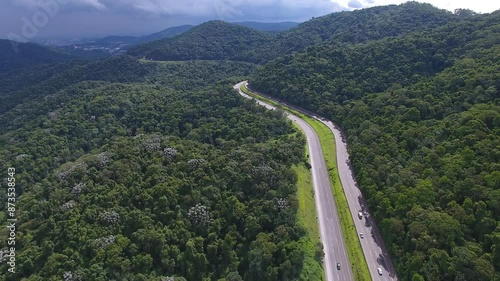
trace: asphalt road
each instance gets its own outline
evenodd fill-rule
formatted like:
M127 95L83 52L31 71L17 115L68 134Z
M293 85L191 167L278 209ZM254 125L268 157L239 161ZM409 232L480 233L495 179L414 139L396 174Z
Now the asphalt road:
M360 239L362 247L372 279L379 281L397 281L398 279L390 257L376 225L369 213L366 202L363 197L350 167L349 156L345 137L339 129L330 121L317 115L313 117L330 128L335 137L337 163L339 172L339 175L358 234L363 233L365 238ZM324 158L322 154L317 135L311 127L303 120L293 115L289 114L289 118L296 122L306 133L310 152L316 150L315 154L310 153L311 163L316 164L320 170L324 169L326 174L320 174L314 175L315 169L313 164L313 178L321 177L322 181L327 181L327 183L320 183L317 188L315 179L315 185L316 195L323 190L322 184L327 184L328 192L321 193L320 197L329 196L324 200L316 197L317 207L319 215L319 221L322 239L326 253L326 248L331 248L336 254L335 250L345 252L345 245L344 241L332 240L322 238L327 234L330 236L330 230L334 228L341 234L335 237L342 237L341 230L337 214L335 205L328 180ZM326 266L326 272L336 269L335 265L337 261L327 260L325 255L325 265L330 264L330 266ZM352 280L352 274L349 268L349 275L345 276L333 276L334 279L327 279L327 281L332 280ZM321 215L327 214L327 216L334 213L335 218L331 221L321 219ZM243 96L250 97L243 93L238 89L247 82L245 81L235 85ZM257 102L269 108L275 108L260 101ZM345 255L345 261L341 261L343 265L349 259ZM382 269L382 275L379 275L377 268ZM361 211L363 215L361 219L357 215ZM340 246L331 245L331 243L341 243ZM321 229L322 227L327 229L326 233ZM333 253L330 257L337 258ZM333 207L333 211L329 211L330 207ZM342 267L343 271L347 267ZM300 111L300 109L294 108L296 110ZM312 114L304 112L309 115Z
M307 139L315 194L315 198L319 223L320 233L320 238L323 244L325 256L324 257L324 268L327 281L349 281L354 280L349 260L337 210L333 196L327 170L318 135L312 127L306 122L300 118L288 112L287 117L298 125L303 131ZM234 86L242 96L251 99L253 98L241 92L240 86L246 82L241 82ZM277 108L262 101L256 100L258 104L262 105L269 109L273 110ZM337 263L340 263L341 269L337 270Z
M358 185L351 170L345 137L339 129L330 121L323 118L314 117L330 128L335 137L338 170L342 186L346 195L350 211L354 221L358 234L363 232L364 238L360 239L363 251L372 279L372 280L389 281L394 281L398 280L390 256L389 256L379 231L373 219L370 215L365 201L362 195ZM361 210L363 219L359 219L358 214ZM382 275L379 275L377 268L382 269Z

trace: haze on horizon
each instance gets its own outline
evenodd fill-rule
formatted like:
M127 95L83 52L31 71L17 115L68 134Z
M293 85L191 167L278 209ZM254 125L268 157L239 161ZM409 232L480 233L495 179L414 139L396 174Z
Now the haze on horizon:
M12 34L18 35L26 39L55 38L69 37L74 38L93 37L111 35L144 35L159 31L168 27L186 24L197 24L213 19L228 21L249 21L272 22L292 21L299 22L334 12L352 10L383 5L404 3L404 0L250 0L193 0L189 1L167 0L146 0L142 1L132 0L7 0L0 2L0 38L6 38L13 39ZM465 0L428 0L422 1L440 8L452 11L458 8L465 8L481 13L488 13L500 9L500 1L482 0L473 1ZM26 28L27 22L35 26L36 32L32 32L27 36Z

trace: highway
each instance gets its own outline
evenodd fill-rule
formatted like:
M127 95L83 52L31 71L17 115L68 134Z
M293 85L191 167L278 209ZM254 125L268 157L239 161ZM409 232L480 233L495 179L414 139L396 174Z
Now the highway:
M347 149L347 144L345 141L345 137L339 129L330 121L318 117L314 117L330 128L335 137L338 170L342 186L346 195L350 211L354 221L358 234L363 232L364 238L360 239L364 255L368 265L372 280L389 281L398 281L397 276L390 257L387 251L378 229L373 219L369 214L368 208L353 174L349 160L349 155ZM359 210L363 214L362 219L359 219L358 214ZM382 268L382 275L379 275L377 268Z
M322 151L319 138L314 129L306 122L293 114L287 113L287 117L298 125L303 131L307 139L313 182L320 232L320 238L323 244L324 250L324 268L326 277L326 281L349 281L354 280L339 219L329 179L325 161ZM246 82L241 82L233 87L238 90L240 94L246 98L253 99L241 91L241 85ZM257 103L266 107L266 108L274 110L276 107L256 99ZM341 270L337 270L337 263L340 263Z
M323 123L331 130L335 137L337 164L341 183L346 196L351 214L358 234L363 233L365 238L360 239L363 251L372 279L379 281L397 281L398 279L393 265L377 227L369 212L366 202L363 197L351 169L345 137L337 126L330 121L324 118L294 107L294 109L312 117ZM327 198L316 198L321 237L325 250L325 270L327 274L327 281L333 280L352 280L352 274L349 268L349 275L343 276L333 276L334 279L329 279L328 272L334 270L336 262L330 259L342 258L342 254L337 251L344 252L346 248L344 241L324 239L325 235L331 236L333 229L340 233L334 235L343 238L327 174L313 174L318 172L315 168L326 170L325 162L322 153L317 134L306 122L294 115L288 113L288 118L297 123L306 134L310 154L316 197L320 191L321 197L328 196ZM240 90L241 85L246 84L246 80L235 85L241 95L251 98ZM321 182L316 187L317 176L321 178L328 183ZM331 220L321 218L325 215L335 214ZM258 100L257 102L269 108L274 107ZM348 258L347 253L342 263L347 265ZM363 214L361 220L358 216L359 211ZM383 271L381 276L378 271L379 267ZM269 99L274 99L266 95L262 95ZM328 187L328 192L321 190ZM327 255L327 248L332 251ZM340 271L347 269L344 265ZM337 245L330 244L342 243ZM330 257L329 261L326 256ZM315 153L311 153L314 149Z

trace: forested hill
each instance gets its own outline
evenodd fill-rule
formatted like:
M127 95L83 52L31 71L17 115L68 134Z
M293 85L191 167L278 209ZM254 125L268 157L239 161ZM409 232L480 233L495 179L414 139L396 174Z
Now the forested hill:
M301 24L295 28L281 34L270 44L266 59L271 59L280 56L280 55L302 50L309 46L316 45L326 41L330 44L350 44L359 43L394 36L399 36L422 30L435 28L459 19L459 17L445 10L441 10L429 4L425 4L414 2L408 2L404 4L398 5L381 6L349 12L339 12L312 19Z
M309 47L306 51L280 57L261 67L252 76L252 86L258 89L265 89L269 93L279 97L288 98L295 103L302 105L311 109L320 105L326 106L323 99L339 103L358 98L368 93L381 92L396 83L404 86L417 82L426 77L432 76L448 67L452 66L456 60L466 57L484 58L482 50L495 48L499 42L497 35L500 22L500 12L490 14L473 16L468 19L463 19L432 30L424 31L401 37L391 37L358 44L339 45L327 43ZM302 83L293 83L299 78Z
M6 171L8 167L14 167L18 196L16 206L16 273L11 274L6 263L0 263L0 280L42 280L47 281L70 280L156 280L194 281L209 280L298 280L320 280L305 269L305 233L297 218L296 175L291 166L304 161L304 138L297 133L281 113L267 110L235 94L231 86L249 74L253 66L247 63L224 61L195 61L166 63L138 62L125 57L88 63L41 67L29 71L0 76L0 93L11 104L0 111L0 169ZM6 223L7 181L2 180L0 192L0 221ZM9 237L8 229L0 229L0 237ZM0 250L7 247L7 240L1 239ZM311 260L320 268L319 261Z
M75 58L69 55L47 47L32 43L24 43L1 39L0 40L0 73L16 69L38 64L50 63L66 61Z
M153 60L173 61L196 60L229 60L253 62L258 62L257 55L259 47L268 43L271 39L271 35L265 32L256 30L236 24L232 24L221 21L209 21L173 38L164 39L136 47L128 51L130 55Z
M474 280L483 281L500 280L500 94L500 11L483 15L476 15L463 11L458 21L452 21L442 26L396 38L392 37L364 43L339 46L328 44L313 46L303 51L277 59L257 69L249 80L252 87L313 111L332 119L346 131L352 162L358 181L394 259L400 280Z
M258 30L272 32L279 32L288 30L297 26L300 23L294 22L283 22L271 23L257 22L249 21L245 21L243 22L233 22L233 24L244 26Z
M390 37L400 36L414 32L435 28L451 22L458 21L467 14L460 16L444 10L437 9L431 5L412 2L404 3L406 4L377 7L350 12L339 12L316 18L300 24L296 27L273 36L257 30L219 21L213 21L197 26L190 31L172 39L161 40L140 46L129 51L129 54L139 57L156 60L225 59L264 63L275 58L325 42L329 44L353 44Z
M353 169L395 263L400 281L500 281L500 12L478 15L464 9L452 14L425 4L411 3L334 14L312 20L278 35L220 21L209 21L175 37L156 41L131 49L128 55L112 59L67 62L68 56L33 44L19 44L19 53L13 56L10 42L0 40L0 171L16 167L16 274L8 274L6 263L0 263L0 280L96 280L165 280L186 281L321 280L322 244L315 244L305 229L298 208L296 167L305 162L304 138L294 130L281 111L269 111L234 93L233 84L248 78L254 88L333 119L347 134ZM0 181L0 221L6 224L7 180ZM9 237L9 229L0 228L0 237ZM1 239L0 250L7 248L7 240Z
M166 38L170 38L181 34L189 30L194 27L191 25L180 25L182 26L178 26L170 27L166 29L159 32L148 35L142 36L138 38L138 42L149 42Z

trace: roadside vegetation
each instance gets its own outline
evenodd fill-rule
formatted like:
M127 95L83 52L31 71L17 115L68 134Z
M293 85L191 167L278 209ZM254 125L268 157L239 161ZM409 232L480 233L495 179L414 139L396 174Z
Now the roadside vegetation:
M306 229L306 234L299 241L301 244L305 254L304 261L304 265L300 276L300 280L316 280L321 281L325 280L324 271L322 267L323 252L319 234L319 230L313 184L311 172L309 168L309 161L307 158L306 162L294 165L292 168L297 174L297 196L299 203L297 216L300 225ZM307 154L307 143L306 145L306 156ZM297 130L301 129L295 126Z
M457 11L453 20L440 27L407 35L349 45L329 44L316 45L304 51L281 57L257 69L248 79L252 88L291 104L299 106L332 120L346 133L353 171L394 263L400 280L474 280L483 281L500 280L500 157L499 110L500 68L500 11L479 15L466 11Z
M242 85L242 91L254 98L264 101L285 111L288 111L301 118L311 125L319 136L323 153L328 169L331 185L342 227L351 266L355 280L371 280L371 278L356 229L353 220L340 180L338 173L336 158L336 149L334 136L330 129L319 121L293 109L285 106L275 101L257 94L249 90L246 85Z

